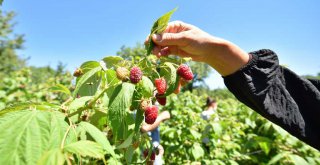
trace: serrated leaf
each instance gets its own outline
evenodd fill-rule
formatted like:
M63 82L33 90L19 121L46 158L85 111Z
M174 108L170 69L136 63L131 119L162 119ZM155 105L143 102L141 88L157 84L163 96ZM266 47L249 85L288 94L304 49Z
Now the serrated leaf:
M141 90L142 91L138 91L141 92L143 97L148 98L153 96L154 87L153 82L148 78L149 77L143 76L141 81L137 84Z
M85 97L76 98L70 103L69 108L70 112L74 112L73 111L85 106L89 100L90 100L94 97L92 96L83 96Z
M44 103L20 103L7 107L7 108L0 111L0 116L6 113L17 111L29 109L40 110L49 110L47 109L57 110L61 107L60 106L53 104L42 102Z
M116 147L118 149L126 148L130 146L132 142L132 140L134 133L131 133L129 136L123 143Z
M41 157L42 157L44 153L53 149L60 147L62 140L67 129L68 125L64 120L66 115L56 111L41 111L24 109L26 110L23 110L7 113L1 116L0 117L0 128L1 132L0 137L0 164L36 164Z
M83 127L96 142L100 144L107 153L113 155L111 156L115 157L115 153L110 143L105 135L97 128L91 124L87 122L82 122L78 125L82 127Z
M107 82L109 86L112 86L118 83L119 82L121 81L117 78L116 73L116 71L111 69L108 69L106 72ZM110 98L113 93L113 92L115 88L116 87L109 87L107 91L107 94L109 98Z
M192 152L191 150L193 156L195 160L197 160L202 157L204 156L204 151L202 147L201 147L199 143L195 143L192 148Z
M104 58L103 59L104 63L105 62L107 68L111 68L114 67L115 69L115 65L119 63L119 62L123 60L123 58L119 56L108 56Z
M66 94L70 96L71 96L71 93L69 89L65 86L61 84L58 84L54 86L49 89L53 92L61 92Z
M136 114L135 117L135 128L134 129L137 134L140 130L140 127L143 121L144 117L144 112L142 110L138 109Z
M119 128L124 128L125 111L130 107L132 100L133 92L134 94L135 85L134 85L130 83L122 83L115 88L111 97L110 98L108 113L108 118L112 128L116 136L120 132Z
M72 101L69 106L69 111L72 112L82 107L84 107L87 103L87 102L93 98L93 96L86 96L78 98L77 98Z
M102 130L105 126L107 123L107 113L103 111L97 110L96 109L94 113L90 118L90 123L98 128L98 129Z
M165 62L162 67L160 71L160 75L164 77L166 80L168 88L167 89L165 95L166 96L170 95L175 90L178 83L179 78L176 73L176 69L173 65L173 64L169 62Z
M49 151L48 151L45 153L44 154L37 163L37 165L63 165L65 161L65 159L64 155L60 149L61 148L55 148L57 149L53 149Z
M131 164L133 155L134 154L134 150L133 146L129 146L129 147L125 153L125 158L128 164Z
M73 93L73 97L76 97L80 88L85 85L86 85L87 80L93 76L98 72L102 70L102 68L100 66L99 64L99 66L94 68L87 72L83 75L80 78L77 82L76 87Z
M81 64L80 68L82 69L83 73L85 73L93 69L94 68L101 66L100 65L100 63L96 61L86 61L88 62L83 62L85 63Z
M101 145L95 142L85 140L81 140L83 141L80 141L73 143L67 145L63 147L64 152L67 152L80 155L84 157L88 156L91 157L101 159L104 157L103 149Z
M152 50L154 46L154 43L151 38L153 34L159 34L163 32L167 26L168 23L170 19L172 14L178 9L176 8L166 13L159 18L154 23L152 27L149 39L149 41L146 47L147 51L147 55L150 55Z

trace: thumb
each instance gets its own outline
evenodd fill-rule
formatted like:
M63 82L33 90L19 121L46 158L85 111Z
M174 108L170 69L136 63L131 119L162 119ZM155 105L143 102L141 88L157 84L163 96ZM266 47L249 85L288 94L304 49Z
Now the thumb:
M182 33L164 33L162 34L153 34L152 39L155 43L156 44L162 46L180 46L187 45L187 40L184 34Z

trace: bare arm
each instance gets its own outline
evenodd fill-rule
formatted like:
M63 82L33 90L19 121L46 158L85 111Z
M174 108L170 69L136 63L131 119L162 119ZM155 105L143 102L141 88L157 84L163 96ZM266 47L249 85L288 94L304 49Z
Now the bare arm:
M168 111L164 111L160 113L156 120L153 124L148 124L144 123L141 128L141 132L143 132L143 133L151 131L155 129L159 126L161 122L170 118L170 113Z
M179 21L175 21L169 23L166 29L162 35L155 35L151 37L157 46L153 50L153 54L158 56L167 55L171 54L176 55L183 57L191 57L195 61L203 62L207 63L217 70L222 76L225 76L233 73L238 70L243 66L248 63L249 59L249 55L241 49L236 45L228 41L213 36L192 25L188 24Z

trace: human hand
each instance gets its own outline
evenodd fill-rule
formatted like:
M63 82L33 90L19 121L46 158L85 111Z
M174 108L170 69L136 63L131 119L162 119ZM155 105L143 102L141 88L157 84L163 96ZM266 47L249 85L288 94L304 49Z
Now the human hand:
M169 112L168 111L164 111L160 113L158 117L162 120L160 121L163 121L169 119L171 118L169 117L171 117Z
M228 41L213 36L192 25L184 23L180 21L173 21L175 22L170 22L165 30L162 34L156 34L152 36L155 46L152 53L158 56L165 56L170 54L177 55L181 57L191 57L194 61L203 62L207 63L217 70L220 74L224 76L233 73L244 65L249 61L249 55L237 46Z

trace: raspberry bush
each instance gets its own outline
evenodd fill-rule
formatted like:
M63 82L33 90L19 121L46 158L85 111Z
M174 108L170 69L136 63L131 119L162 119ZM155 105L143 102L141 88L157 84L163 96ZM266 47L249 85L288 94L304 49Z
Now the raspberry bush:
M320 156L319 152L297 140L281 129L266 120L234 99L231 94L221 90L211 95L220 97L217 113L213 117L218 117L219 121L213 120L205 121L200 118L200 113L209 89L195 89L193 93L183 92L190 82L194 81L199 75L193 76L188 59L182 59L174 57L157 57L150 54L154 43L150 40L145 49L145 53L136 52L135 56L128 58L117 56L108 56L99 61L91 61L85 62L73 73L75 81L71 84L72 74L65 72L43 76L37 72L32 72L32 68L27 68L8 74L5 71L0 83L0 164L51 164L55 165L76 164L151 164L158 150L152 147L149 135L140 132L142 123L153 123L162 109L169 110L172 118L161 125L161 143L164 148L164 160L166 164L294 164L298 165L309 164L320 164ZM155 22L150 33L161 33L169 20L170 16L175 10L167 13ZM205 146L202 142L202 137L209 137L209 141ZM154 106L157 100L161 106Z
M57 84L51 88L51 91L65 94L63 103L59 105L45 102L39 103L29 103L17 104L0 111L0 127L3 132L0 136L0 164L90 164L143 163L149 161L150 156L144 157L140 150L154 150L151 145L150 139L147 135L140 132L141 125L144 121L149 124L155 123L158 113L158 107L153 104L158 100L163 106L167 96L171 95L178 86L180 77L177 73L177 67L188 60L174 57L156 57L149 52L154 48L151 40L146 47L146 54L142 58L129 61L117 56L108 56L99 61L87 61L74 71L73 75L76 79L74 89L61 84ZM161 17L155 22L151 30L151 34L161 33L165 29L174 9ZM154 159L153 151L150 158Z

